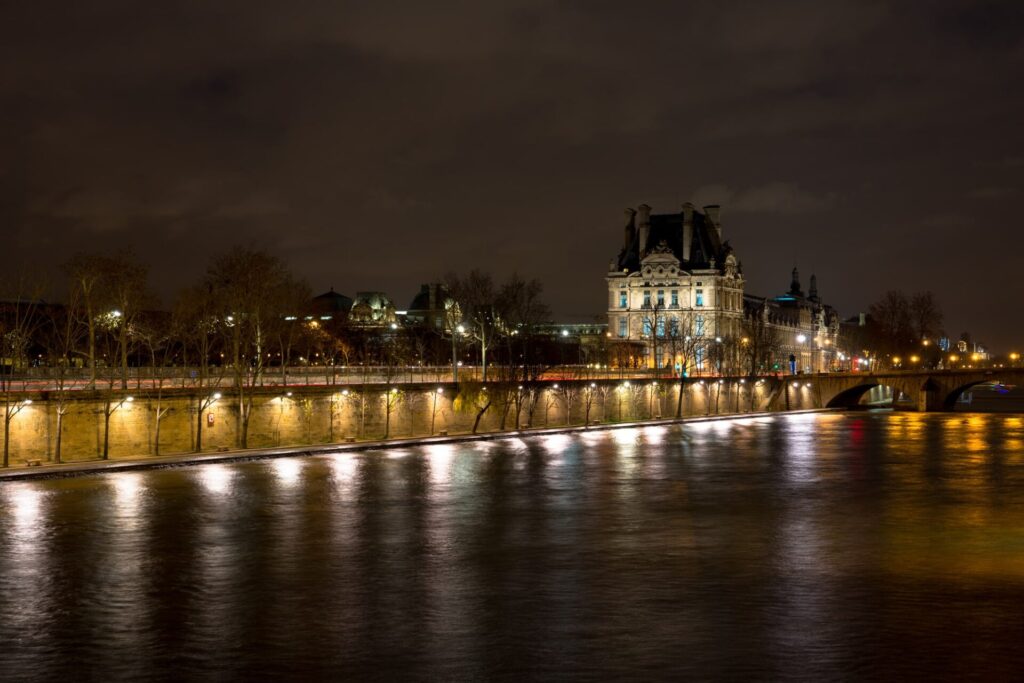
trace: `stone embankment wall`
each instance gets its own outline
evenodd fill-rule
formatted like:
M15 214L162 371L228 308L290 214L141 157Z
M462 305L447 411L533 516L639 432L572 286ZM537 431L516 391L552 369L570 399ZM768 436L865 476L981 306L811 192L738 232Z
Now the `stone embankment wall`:
M485 389L480 385L360 385L255 389L246 443L249 448L331 443L367 439L395 438L471 432L480 410L486 405L477 428L479 432L655 419L675 416L681 384L673 381L620 382L607 381L546 383L525 387L491 384ZM156 454L157 410L163 411L159 432L159 455L195 452L196 437L201 425L202 452L238 448L238 402L230 386L216 389L121 392L67 392L62 401L48 393L9 395L10 402L21 402L21 408L10 420L10 465L22 465L25 459L54 460L58 410L63 408L61 458L64 462L97 459L103 454L106 414L110 410L108 454L112 459ZM734 381L687 381L683 386L682 415L690 416L821 407L813 389L769 378L758 383ZM199 419L200 402L209 402ZM221 392L221 397L211 402L212 393Z

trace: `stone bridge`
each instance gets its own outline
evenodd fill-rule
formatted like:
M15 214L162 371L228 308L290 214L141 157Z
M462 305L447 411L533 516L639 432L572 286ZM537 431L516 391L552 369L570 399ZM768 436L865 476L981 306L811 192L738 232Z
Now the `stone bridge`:
M857 373L827 374L800 376L800 381L811 382L814 387L817 401L823 407L854 407L866 393L875 387L882 386L892 388L895 398L902 394L922 411L952 411L961 394L976 385L995 382L1011 385L1024 383L1024 368L1006 369L989 369L930 371L897 371L874 373Z

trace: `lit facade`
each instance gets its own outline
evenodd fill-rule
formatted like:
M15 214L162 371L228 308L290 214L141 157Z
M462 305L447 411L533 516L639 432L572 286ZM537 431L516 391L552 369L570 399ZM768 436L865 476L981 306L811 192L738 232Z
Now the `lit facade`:
M724 240L719 206L705 206L701 212L687 202L677 214L651 214L651 207L644 205L627 210L622 249L609 265L606 279L608 295L608 338L620 351L613 354L615 364L673 370L677 372L739 371L740 344L749 343L747 331L757 324L769 328L773 337L771 370L786 371L791 354L798 371L817 372L829 369L839 360L838 343L839 320L834 311L819 301L813 275L811 293L803 295L796 272L789 293L772 299L746 296L742 266L728 240Z

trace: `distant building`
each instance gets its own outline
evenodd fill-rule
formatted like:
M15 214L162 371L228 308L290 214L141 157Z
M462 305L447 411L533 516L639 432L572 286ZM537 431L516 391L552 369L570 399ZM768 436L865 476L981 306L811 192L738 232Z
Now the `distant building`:
M332 319L336 317L342 320L346 320L351 310L353 303L353 299L342 294L335 292L332 287L329 291L317 296L312 299L311 306L312 312L319 317L330 316Z
M761 322L776 331L780 355L777 370L786 371L790 354L799 371L821 371L830 368L838 359L839 319L834 310L820 301L814 275L808 292L804 294L795 268L789 291L775 298L746 295L742 266L728 240L724 240L719 205L705 206L702 212L687 202L677 214L651 214L651 207L644 205L627 210L621 251L610 263L606 279L608 291L608 338L629 352L619 355L617 363L681 370L678 346L695 338L708 342L695 346L695 366L698 371L713 370L710 357L713 343L741 342L751 322Z
M368 291L357 292L349 314L349 321L353 326L372 327L382 327L397 323L396 307L384 292Z
M444 330L446 326L446 302L450 301L447 291L443 284L437 283L422 284L420 290L411 302L406 313L406 318L410 324L440 331Z

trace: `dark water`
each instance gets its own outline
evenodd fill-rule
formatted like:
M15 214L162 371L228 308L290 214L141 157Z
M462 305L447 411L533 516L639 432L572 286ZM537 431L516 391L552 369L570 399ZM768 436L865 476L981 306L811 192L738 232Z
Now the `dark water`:
M735 678L824 680L927 678L1014 679L1024 674L1024 419L1014 416L858 413L795 416L673 427L652 427L368 453L207 466L0 485L0 680L469 679Z

